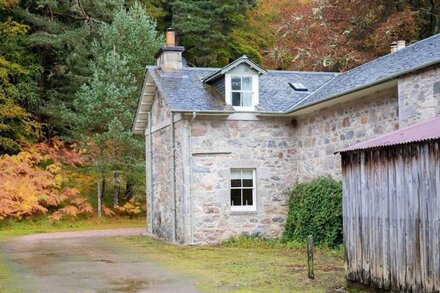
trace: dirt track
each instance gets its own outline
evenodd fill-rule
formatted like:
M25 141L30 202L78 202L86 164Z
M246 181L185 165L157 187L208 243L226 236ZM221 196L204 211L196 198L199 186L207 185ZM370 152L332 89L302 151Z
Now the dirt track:
M168 271L141 254L139 250L122 246L117 242L113 242L106 236L126 236L139 235L146 230L140 228L131 228L127 229L97 230L90 231L37 234L19 237L4 243L0 249L6 254L8 263L20 284L16 284L25 292L141 292L197 292L188 280Z

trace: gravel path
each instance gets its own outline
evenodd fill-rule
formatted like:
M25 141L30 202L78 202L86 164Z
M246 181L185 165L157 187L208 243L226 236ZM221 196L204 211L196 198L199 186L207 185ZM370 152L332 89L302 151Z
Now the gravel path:
M15 238L3 244L0 249L6 255L8 264L20 282L17 286L26 292L116 292L197 292L190 282L183 277L172 273L168 271L149 259L136 248L126 247L117 242L112 242L108 236L128 236L139 235L146 231L142 228L131 228L127 229L119 229L53 233L29 235Z

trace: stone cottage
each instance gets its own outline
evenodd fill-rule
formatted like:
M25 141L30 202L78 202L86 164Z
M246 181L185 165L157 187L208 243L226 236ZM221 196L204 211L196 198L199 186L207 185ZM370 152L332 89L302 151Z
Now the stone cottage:
M265 70L244 55L223 68L201 68L187 67L182 56L185 48L175 45L173 30L168 30L166 44L157 54L157 66L147 66L132 132L145 135L146 142L148 213L149 232L169 241L198 244L216 242L244 232L269 237L277 237L282 233L287 212L288 196L285 191L295 184L321 175L340 176L340 157L333 152L349 145L437 115L440 110L440 34L405 47L401 40L391 53L343 73Z

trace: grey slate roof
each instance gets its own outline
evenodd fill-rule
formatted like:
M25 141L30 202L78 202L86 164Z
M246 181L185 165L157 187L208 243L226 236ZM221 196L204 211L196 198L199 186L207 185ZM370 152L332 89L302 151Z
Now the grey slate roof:
M378 84L405 74L440 62L440 33L392 53L378 58L341 74L335 73L290 71L270 71L260 76L260 92L258 110L262 112L288 113L365 88ZM204 79L222 70L221 68L195 68L185 67L178 72L164 73L158 67L150 66L148 71L155 81L156 85L172 110L191 111L209 111L232 112L233 108L225 103L224 95L213 85L202 82ZM299 82L305 85L309 90L308 92L299 92L294 90L289 86L288 82L292 83Z
M233 108L225 103L225 99L217 92L213 86L203 83L202 79L218 70L215 68L195 68L185 67L181 70L173 72L163 72L158 67L148 66L148 72L153 78L159 91L166 101L171 110L204 111L233 111Z
M300 103L295 105L286 105L286 111L292 111L301 108L336 97L368 87L402 75L415 70L426 67L433 64L440 63L440 34L438 34L417 42L393 53L381 57L338 75L330 82L309 96Z
M147 71L155 81L156 85L172 110L193 111L234 111L233 107L226 105L224 96L212 85L203 82L204 78L218 71L220 68L196 68L186 67L177 72L163 72L157 67L150 66ZM266 112L282 112L286 107L300 101L311 92L316 90L320 86L334 77L335 73L304 72L286 71L268 71L268 73L260 76L260 92L259 96L260 102L258 110ZM288 82L299 82L304 84L309 90L309 92L297 92L289 86Z

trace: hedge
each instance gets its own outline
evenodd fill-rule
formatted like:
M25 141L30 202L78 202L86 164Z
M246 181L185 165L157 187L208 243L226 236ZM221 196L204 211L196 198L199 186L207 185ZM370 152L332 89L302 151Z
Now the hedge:
M313 235L315 244L332 247L340 245L343 241L342 226L342 183L327 177L321 177L307 183L301 183L295 186L290 193L289 208L288 216L283 236L283 240L288 241L305 242L308 235Z

